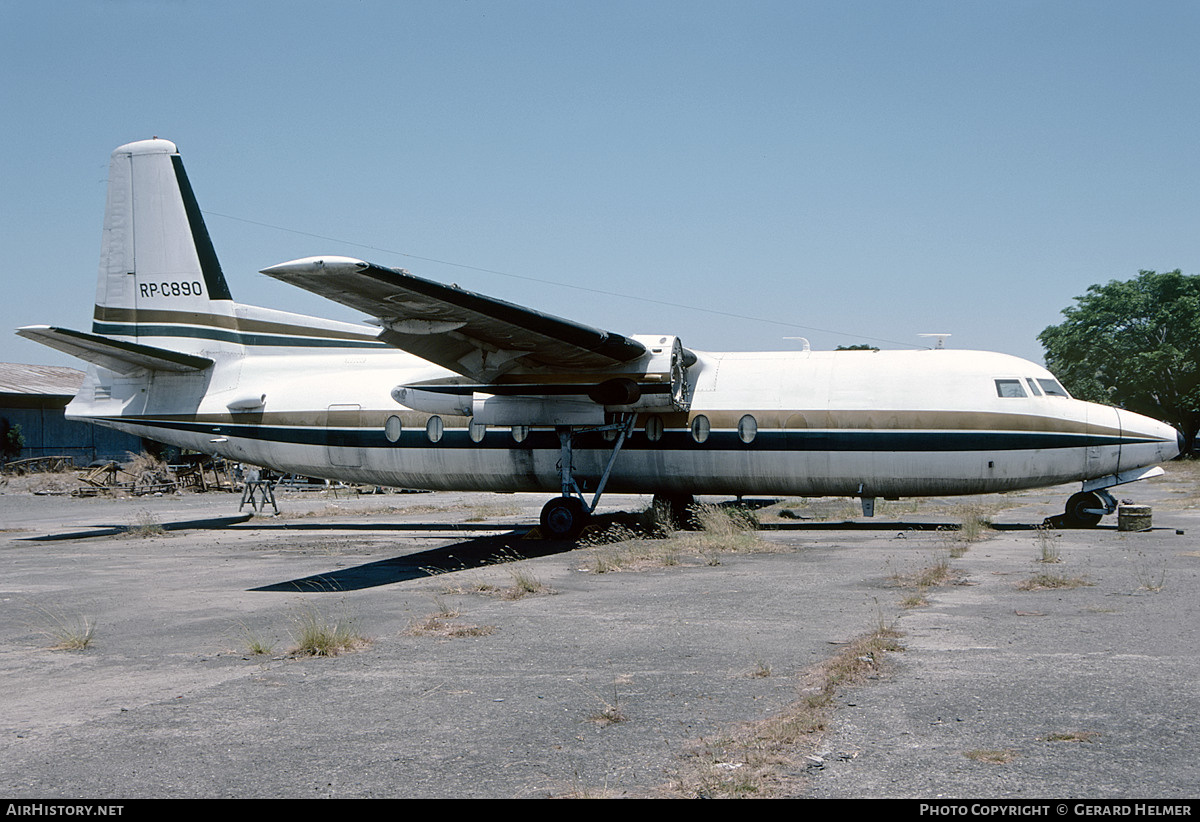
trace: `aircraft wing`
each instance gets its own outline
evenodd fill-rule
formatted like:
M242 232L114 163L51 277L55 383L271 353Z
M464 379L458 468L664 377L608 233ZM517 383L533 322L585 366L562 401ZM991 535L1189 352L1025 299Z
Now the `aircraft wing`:
M374 316L384 328L380 340L480 382L491 382L499 375L518 367L534 370L600 371L638 359L647 353L646 347L633 339L413 275L401 269L388 268L346 257L312 257L281 264L262 270L264 274L295 285Z

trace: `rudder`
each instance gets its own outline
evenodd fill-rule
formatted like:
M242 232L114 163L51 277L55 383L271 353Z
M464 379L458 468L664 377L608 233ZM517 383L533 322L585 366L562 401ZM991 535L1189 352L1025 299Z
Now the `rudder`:
M177 149L173 142L156 138L124 145L114 150L111 155L93 333L190 351L213 348L214 339L199 329L228 326L234 312L232 298Z

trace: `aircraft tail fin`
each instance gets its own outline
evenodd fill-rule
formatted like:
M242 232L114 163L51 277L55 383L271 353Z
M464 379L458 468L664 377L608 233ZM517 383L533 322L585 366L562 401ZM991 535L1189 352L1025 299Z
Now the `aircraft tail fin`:
M93 333L167 349L193 353L238 347L227 330L233 326L234 304L175 143L155 138L120 146L111 155Z

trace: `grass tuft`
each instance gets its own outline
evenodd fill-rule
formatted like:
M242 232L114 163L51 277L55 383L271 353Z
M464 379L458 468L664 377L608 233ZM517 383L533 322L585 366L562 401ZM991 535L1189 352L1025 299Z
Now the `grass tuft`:
M627 677L619 677L613 681L613 697L611 703L598 695L594 695L600 706L591 712L588 716L588 720L603 727L610 725L627 721L629 718L621 704L619 685L625 684L629 681Z
M1048 742L1090 742L1102 735L1098 732L1090 731L1075 731L1073 732L1056 732L1047 734L1039 738L1039 741Z
M767 678L772 676L773 669L771 665L761 660L756 660L755 664L748 673L747 676L751 678Z
M1017 752L1010 749L975 749L964 752L964 756L971 760L991 764L1006 764L1014 760L1017 756Z
M941 550L934 553L927 565L914 572L906 572L894 571L889 574L889 580L892 585L905 588L915 588L922 600L926 589L959 583L963 574L951 567L950 561L953 555L947 550Z
M165 528L147 511L141 511L130 526L126 526L125 533L129 536L139 538L150 538L163 536L167 533Z
M980 504L969 504L962 507L962 514L958 530L958 536L961 541L968 543L973 543L990 536L993 522L993 511L990 507Z
M1070 589L1089 586L1093 584L1083 577L1069 577L1062 573L1040 572L1032 577L1017 584L1018 590L1029 591L1063 589Z
M1153 592L1159 592L1165 588L1167 571L1165 563L1155 563L1146 558L1145 553L1139 552L1138 557L1134 564L1134 575L1138 585L1138 590Z
M435 611L420 620L414 620L404 632L405 636L434 636L442 638L454 638L487 636L496 632L496 626L483 626L472 624L460 624L452 621L462 616L462 610L439 597L434 597Z
M274 643L266 639L253 627L243 622L238 622L238 629L244 646L249 653L256 656L269 655L273 652Z
M94 641L97 623L95 619L87 616L69 616L62 613L41 608L35 608L39 620L42 624L40 631L51 643L49 647L52 650L62 650L83 651L91 647Z
M1059 544L1059 536L1047 527L1037 527L1035 537L1038 555L1035 561L1040 563L1051 564L1062 562Z
M455 638L488 636L496 632L496 627L488 625L462 624L453 623L448 618L436 615L429 615L424 620L414 621L403 634L407 636L434 636L444 638Z
M369 644L369 640L358 630L356 620L345 617L333 617L323 614L312 608L304 608L297 613L293 620L292 633L295 644L290 650L291 654L297 656L319 656L330 657L346 652L357 650Z
M500 592L502 598L508 600L515 600L531 595L550 593L551 589L543 583L530 571L523 569L507 569L512 580L512 584Z
M622 722L627 721L628 717L622 708L617 704L611 704L604 701L602 707L589 714L588 720L602 726L606 726Z

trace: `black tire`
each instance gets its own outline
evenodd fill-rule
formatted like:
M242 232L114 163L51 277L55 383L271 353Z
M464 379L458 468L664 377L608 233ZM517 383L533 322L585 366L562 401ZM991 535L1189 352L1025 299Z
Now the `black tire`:
M1067 502L1064 516L1065 524L1069 527L1095 527L1101 520L1103 515L1085 509L1106 509L1103 499L1099 495L1089 492L1080 492L1071 496Z
M542 509L540 519L541 530L544 538L562 540L576 540L582 532L588 520L588 515L582 502L574 497L558 497L549 501Z

